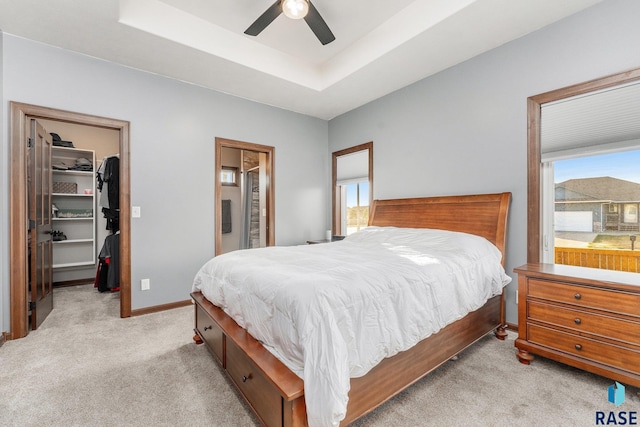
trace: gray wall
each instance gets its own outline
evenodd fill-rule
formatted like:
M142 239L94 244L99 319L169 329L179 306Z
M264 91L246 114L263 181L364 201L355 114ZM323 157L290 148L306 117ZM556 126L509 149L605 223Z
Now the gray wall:
M330 223L329 152L374 140L374 196L380 198L509 191L513 193L509 227L507 272L526 261L526 98L539 93L640 66L639 31L640 2L633 0L607 0L591 9L400 90L328 122L291 113L6 35L0 48L4 50L0 76L3 81L1 175L0 298L0 330L8 331L8 155L7 102L11 100L131 121L132 205L142 206L142 218L132 220L132 301L134 309L186 299L195 270L213 254L213 192L214 136L276 146L276 242L282 246L322 238ZM507 320L516 323L515 280L508 288ZM151 278L151 291L139 292L139 279ZM32 67L30 60L36 56L45 66Z
M514 279L507 289L507 321L517 324L517 307L515 303L516 276L511 270L526 262L527 188L526 98L530 96L640 66L640 24L640 3L636 0L608 0L583 12L416 83L330 121L329 126L329 152L373 140L374 147L374 198L387 198L511 191L513 196L509 220L506 265L507 271Z
M8 314L9 306L5 301L9 301L10 296L9 291L9 287L1 284L9 283L9 274L7 261L9 248L6 236L9 235L9 222L7 204L8 206L8 192L4 190L0 191L0 223L0 334L8 331L8 324L5 323L5 310ZM0 139L4 139L7 134L7 123L5 119L5 104L3 95L4 91L3 66L4 57L3 52L3 45L4 35L0 28L0 98L4 101L0 103L0 118ZM4 146L0 153L0 167L2 171L0 174L0 189L6 189L8 185L7 178L8 174L7 159L7 151Z
M323 237L327 221L325 210L328 189L327 176L329 168L327 155L328 123L324 121L223 94L9 35L4 33L2 80L4 88L3 105L1 214L2 228L0 270L2 274L1 292L3 313L0 331L9 331L8 267L8 129L8 101L15 101L129 121L131 125L131 205L141 206L141 218L131 219L132 308L136 309L188 299L193 278L198 268L214 254L214 140L216 136L275 147L275 177L276 243L280 245L300 244L309 239ZM140 291L140 281L150 277L150 291Z

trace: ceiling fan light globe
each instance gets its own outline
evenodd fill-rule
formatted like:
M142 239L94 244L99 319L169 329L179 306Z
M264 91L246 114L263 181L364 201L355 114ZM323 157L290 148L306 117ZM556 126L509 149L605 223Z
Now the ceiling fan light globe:
M309 3L305 0L283 0L282 4L282 8L284 15L292 19L300 19L304 18L307 14L309 10Z

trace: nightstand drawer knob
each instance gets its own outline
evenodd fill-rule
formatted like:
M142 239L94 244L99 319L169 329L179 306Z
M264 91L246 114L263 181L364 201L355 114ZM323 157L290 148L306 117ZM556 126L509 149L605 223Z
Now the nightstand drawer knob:
M580 344L576 344L575 347L575 349L579 351L582 350L582 346Z
M574 321L576 325L580 325L581 323L581 319L579 318L575 318Z
M252 377L252 375L250 374L248 375L243 375L242 378L242 382L246 382L246 381L251 379Z
M204 329L205 332L208 330L212 329L212 326L205 326Z
M580 300L581 298L581 294L577 293L574 295L574 297L576 300Z

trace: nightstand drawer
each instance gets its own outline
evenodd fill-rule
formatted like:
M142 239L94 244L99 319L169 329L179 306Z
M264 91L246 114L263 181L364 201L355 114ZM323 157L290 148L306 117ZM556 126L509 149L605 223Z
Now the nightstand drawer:
M576 335L562 332L531 324L527 325L528 331L528 341L593 361L599 362L607 365L625 370L631 370L636 373L640 372L640 349L636 350L620 346L608 344L591 339Z
M600 309L622 314L638 317L640 302L640 294L634 294L610 290L605 290L559 282L550 281L531 278L528 281L528 297L532 297L597 309Z
M528 317L529 319L579 331L619 340L638 345L640 345L640 322L634 322L621 319L558 306L532 301L528 303Z

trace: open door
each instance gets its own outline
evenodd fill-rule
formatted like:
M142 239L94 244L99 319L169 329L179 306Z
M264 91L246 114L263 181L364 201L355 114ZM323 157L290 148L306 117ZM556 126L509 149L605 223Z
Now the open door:
M28 178L28 211L29 219L28 223L29 257L29 304L31 328L35 330L39 327L53 308L52 244L51 228L52 208L51 196L52 188L51 148L52 144L51 137L37 120L31 119L27 125L29 127L27 180Z

